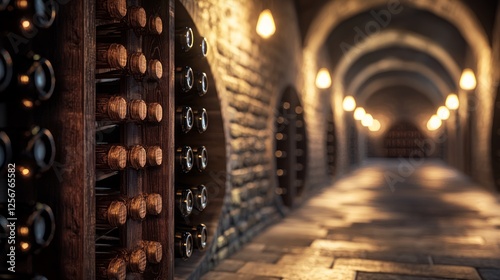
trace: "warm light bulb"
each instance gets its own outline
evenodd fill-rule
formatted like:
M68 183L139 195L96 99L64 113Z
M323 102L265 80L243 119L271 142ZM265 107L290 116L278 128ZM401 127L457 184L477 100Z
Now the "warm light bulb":
M448 109L453 110L457 110L459 107L459 100L457 95L455 94L449 94L446 99L446 100L445 104Z
M356 103L355 99L351 96L346 96L343 101L343 108L344 110L349 112L354 111L354 110L356 107Z
M372 125L369 126L369 130L373 132L376 132L380 130L381 129L381 125L379 121L375 119L374 118Z
M354 114L354 119L359 121L362 120L366 113L364 109L365 108L359 107L355 109Z
M427 123L427 127L429 129L427 130L434 131L440 128L442 124L442 120L436 115L433 115L429 120Z
M460 81L460 87L464 90L474 90L476 87L477 83L475 75L472 69L471 69L468 68L463 71Z
M263 38L268 38L274 34L276 30L276 28L272 13L268 8L260 13L256 29L257 33Z
M326 89L330 87L332 82L330 74L327 68L321 68L318 72L316 79L316 86L321 89Z
M437 111L437 116L442 120L446 120L450 117L450 113L449 109L445 106L440 106Z
M362 125L366 127L370 127L372 125L374 120L371 114L366 114L363 118L361 122Z

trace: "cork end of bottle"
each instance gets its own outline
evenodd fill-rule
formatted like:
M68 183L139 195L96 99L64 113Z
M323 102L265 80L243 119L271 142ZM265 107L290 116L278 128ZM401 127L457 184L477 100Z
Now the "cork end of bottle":
M129 260L129 267L131 272L142 273L145 271L146 265L147 264L146 255L145 251L141 249L137 249L130 253Z
M150 166L158 166L162 164L162 149L158 146L149 146L147 150L147 161Z
M161 213L162 209L162 196L159 194L148 194L146 198L147 213L151 215L158 215Z
M122 45L118 44L111 44L108 49L108 64L113 68L123 69L127 64L127 52L126 48Z
M109 264L107 270L107 275L108 279L125 280L126 278L126 261L121 258L114 258Z
M141 7L130 7L129 9L129 13L128 17L131 27L136 28L145 28L147 23L147 17L145 9Z
M139 169L144 168L146 164L146 157L147 159L146 151L142 146L138 145L132 147L129 152L129 162L132 168Z
M128 207L128 211L131 218L135 220L143 220L146 216L147 208L146 204L146 200L142 196L138 196L133 198L129 201Z
M139 121L143 121L146 118L147 114L147 106L144 100L131 100L130 103L129 107L130 115L131 119Z
M148 110L147 115L148 121L158 123L162 121L163 114L163 110L162 106L158 103L151 103L149 104L148 105Z
M122 19L127 13L127 5L126 0L108 0L107 3L107 9L111 17L115 18L116 19Z
M151 18L150 22L150 26L149 28L150 30L153 34L158 35L162 34L163 30L163 22L160 16L155 16Z
M114 96L109 99L107 111L109 116L111 120L121 121L125 119L127 114L127 103L125 99L119 96Z
M157 80L161 79L163 75L163 68L162 63L158 60L154 59L156 60L152 60L149 62L148 69L150 78Z
M147 257L147 261L150 263L157 264L161 262L162 258L162 246L159 242L151 241L147 241L146 244L145 248Z
M133 54L130 57L130 63L129 67L131 72L136 75L143 75L146 73L147 69L147 62L146 58L143 53L138 52Z
M108 163L109 167L113 170L122 170L126 168L127 162L127 150L122 146L112 146L109 151L108 154Z
M114 201L109 205L108 210L108 221L110 225L115 227L122 226L126 223L127 217L127 208L125 204L123 202L119 201Z

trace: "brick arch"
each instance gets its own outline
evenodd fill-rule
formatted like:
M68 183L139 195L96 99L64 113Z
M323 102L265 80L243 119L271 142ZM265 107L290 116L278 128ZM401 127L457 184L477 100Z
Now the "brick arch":
M400 30L386 30L370 36L345 54L333 70L334 75L333 84L336 92L344 92L342 80L343 81L346 74L350 67L357 61L365 55L374 51L390 47L401 47L410 49L425 53L429 55L435 59L445 68L452 79L458 81L461 75L461 71L455 60L438 44L429 39L417 34L411 33L406 33Z
M408 62L396 59L385 59L373 64L372 64L357 74L355 78L347 87L346 92L357 95L359 88L374 75L381 73L395 71L402 71L420 74L436 86L441 94L439 97L431 96L427 96L432 100L443 100L452 89L443 82L435 72L434 70L420 63ZM369 96L362 96L366 99Z

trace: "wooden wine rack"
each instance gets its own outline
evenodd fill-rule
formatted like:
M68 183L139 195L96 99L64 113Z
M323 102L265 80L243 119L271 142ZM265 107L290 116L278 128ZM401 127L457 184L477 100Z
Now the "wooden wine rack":
M278 191L282 198L285 205L291 208L300 199L305 185L307 157L307 143L303 109L296 91L292 88L287 88L283 94L280 103L278 104L277 111L275 141L276 141L275 152L278 179L279 187Z
M56 155L54 165L38 182L32 200L41 201L53 208L56 224L55 236L49 247L20 264L19 273L44 275L49 279L100 279L102 272L96 267L102 263L96 253L103 249L100 245L105 237L117 247L112 249L135 250L141 240L159 242L162 246L162 258L159 264L147 263L145 273L133 273L127 270L127 279L158 279L195 278L199 276L206 253L198 251L187 261L176 259L174 254L175 210L175 190L180 186L206 184L209 194L208 208L182 222L192 224L205 223L208 229L208 252L212 247L226 191L226 148L220 104L210 66L205 59L198 67L208 75L209 92L201 98L176 100L175 77L175 25L192 26L196 36L200 36L193 21L181 4L173 0L163 1L127 0L127 7L136 6L144 7L149 21L150 16L159 16L163 23L163 32L159 35L140 33L131 29L122 31L121 36L101 38L97 31L100 26L120 22L99 18L96 1L74 0L53 0L57 5L57 18L50 30L40 30L40 34L27 47L40 52L52 62L56 77L56 88L52 97L37 110L33 119L52 132L56 145ZM162 65L163 76L158 80L123 74L113 83L104 83L102 70L98 68L96 47L104 41L123 45L129 53L142 52L148 62L156 58ZM127 199L143 194L159 194L162 198L162 212L158 215L148 215L142 220L128 218L125 225L104 231L96 223L96 207L102 200L104 188L108 188L112 194ZM162 163L158 166L147 166L143 168L131 168L129 162L123 171L102 171L101 157L97 162L95 153L105 145L123 145L128 151L135 145L146 147L157 146L161 148ZM103 120L101 112L97 113L96 102L109 94L119 96L128 102L141 99L147 104L154 103L161 105L163 117L160 122L131 121L128 107L128 119L123 121ZM208 149L210 160L206 172L176 175L175 148L185 142L195 147L203 145ZM206 108L210 121L209 130L198 136L196 131L184 137L176 136L175 111L177 105L189 105L196 109ZM0 112L0 123L23 118L23 114L11 109ZM176 20L177 12L181 16Z

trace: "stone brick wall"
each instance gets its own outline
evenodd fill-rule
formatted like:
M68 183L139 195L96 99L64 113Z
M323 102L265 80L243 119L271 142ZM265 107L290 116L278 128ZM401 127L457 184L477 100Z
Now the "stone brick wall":
M274 143L274 124L275 108L284 90L290 86L301 92L302 86L302 51L296 13L291 0L275 2L269 6L266 1L230 0L208 0L202 1L182 0L175 5L183 5L193 20L200 34L206 37L210 47L207 59L210 65L221 104L228 158L226 196L215 240L199 270L204 271L237 250L243 244L269 224L280 218L281 205L274 192L277 184L273 151ZM302 95L306 114L310 116L306 121L310 142L310 176L307 184L310 189L327 181L324 154L324 129L318 114L324 114L324 102L314 98L307 99ZM255 30L258 17L261 11L267 8L271 9L276 23L277 31L270 39L260 38Z

